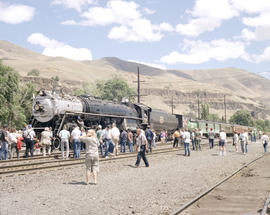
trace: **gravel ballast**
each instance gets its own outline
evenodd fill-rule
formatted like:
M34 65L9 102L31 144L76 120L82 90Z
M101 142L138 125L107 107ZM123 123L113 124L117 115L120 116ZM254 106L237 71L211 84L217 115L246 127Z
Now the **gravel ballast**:
M100 164L100 172L98 176L98 185L85 185L85 166L81 165L69 168L58 170L47 171L31 174L8 176L4 176L0 178L0 215L13 214L127 214L168 214L186 202L231 173L241 166L259 156L263 153L263 148L261 143L251 143L249 146L249 153L245 155L235 152L234 147L229 144L227 144L227 156L219 156L217 145L213 150L204 147L203 151L191 151L191 156L187 157L183 156L183 150L166 154L148 156L150 167L146 168L142 160L140 168L134 168L135 158L116 161L112 161Z

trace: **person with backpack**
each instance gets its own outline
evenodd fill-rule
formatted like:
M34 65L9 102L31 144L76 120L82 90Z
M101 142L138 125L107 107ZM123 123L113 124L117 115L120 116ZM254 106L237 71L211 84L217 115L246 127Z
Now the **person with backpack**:
M152 144L154 136L153 132L151 131L150 126L148 126L146 131L145 134L148 144L150 153L152 153Z
M29 150L32 158L34 154L33 155L34 149L34 140L36 136L36 135L33 129L32 130L32 125L25 125L25 128L23 132L23 136L25 144L26 144L25 157L28 157L29 153Z
M266 133L263 133L262 138L261 136L262 145L263 143L264 153L268 152L267 151L267 148L269 140L268 134L267 136Z

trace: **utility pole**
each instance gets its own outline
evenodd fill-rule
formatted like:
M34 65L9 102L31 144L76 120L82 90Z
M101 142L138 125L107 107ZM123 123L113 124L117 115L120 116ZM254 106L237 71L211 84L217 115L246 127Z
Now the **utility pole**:
M172 96L171 106L172 110L172 114L173 114L174 106L174 97Z
M225 124L227 122L226 111L226 95L224 95L224 103L225 117Z
M137 96L137 102L140 103L140 76L139 67L137 67L137 80L138 84L137 89L137 94L138 98Z
M199 97L199 93L198 91L197 95L198 109L198 119L200 119L200 104Z
M136 83L137 82L137 103L140 103L140 97L143 96L147 96L145 95L141 95L140 88L140 84L141 82L145 82L146 81L141 81L140 78L140 74L139 67L137 67L137 81L136 81L132 81Z

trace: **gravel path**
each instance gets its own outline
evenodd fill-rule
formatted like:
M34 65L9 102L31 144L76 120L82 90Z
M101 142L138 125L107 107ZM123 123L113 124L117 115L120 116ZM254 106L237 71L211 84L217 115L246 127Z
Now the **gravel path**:
M202 152L198 151L192 152L190 157L183 156L183 151L176 152L152 156L148 156L150 167L146 168L142 162L140 168L134 168L135 159L128 159L100 164L100 172L98 180L99 185L84 185L85 175L85 166L83 165L56 171L48 171L31 174L0 178L0 215L13 214L121 214L168 214L187 201L210 186L214 184L241 166L245 163L262 154L263 149L260 143L253 143L249 145L249 152L246 156L235 152L230 143L227 148L227 156L218 156L218 152L217 147L211 150L205 148Z

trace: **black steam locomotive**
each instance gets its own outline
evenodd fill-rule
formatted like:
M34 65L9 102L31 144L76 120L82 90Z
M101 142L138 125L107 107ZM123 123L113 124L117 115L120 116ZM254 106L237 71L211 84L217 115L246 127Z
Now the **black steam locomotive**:
M104 127L109 124L115 121L119 129L130 129L134 131L137 127L146 128L148 125L158 133L163 129L168 131L168 133L172 132L174 129L184 127L183 123L184 121L182 115L172 115L160 110L156 110L142 104L136 104L125 101L121 103L103 100L99 98L87 95L75 96L66 95L66 94L49 91L40 91L33 102L33 109L34 127L37 129L43 130L43 128L48 126L53 128L55 137L65 124L71 126L78 121L78 117L82 119L85 127L93 128L100 124Z

